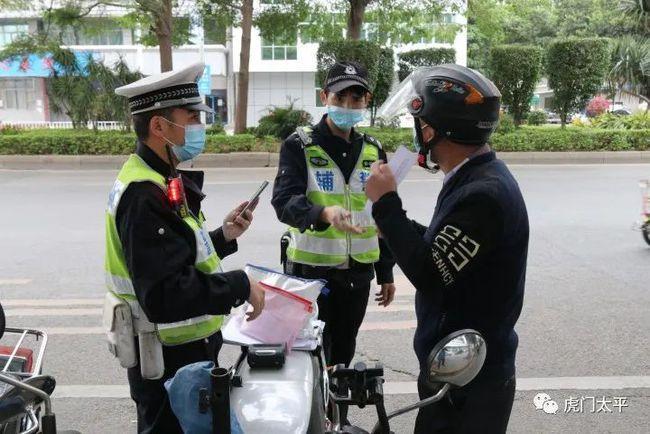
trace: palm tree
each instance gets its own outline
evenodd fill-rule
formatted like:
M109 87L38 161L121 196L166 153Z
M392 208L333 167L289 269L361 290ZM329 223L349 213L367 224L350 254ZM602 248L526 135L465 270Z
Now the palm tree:
M617 90L623 93L637 97L645 101L650 107L650 44L647 38L637 38L630 36L625 36L615 41L612 53L612 66L609 75L610 82L614 84Z

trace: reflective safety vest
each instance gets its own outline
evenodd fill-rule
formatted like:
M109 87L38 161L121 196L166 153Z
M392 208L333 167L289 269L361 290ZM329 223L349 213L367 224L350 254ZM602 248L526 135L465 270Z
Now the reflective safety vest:
M165 178L146 164L139 156L132 154L120 171L110 194L106 214L106 239L105 274L107 289L127 302L130 306L136 330L133 332L138 333L138 324L148 320L138 302L127 266L122 245L119 238L115 218L116 213L122 195L131 182L149 182L153 183L162 189L166 196L167 187ZM223 322L223 316L205 315L178 322L153 324L162 343L166 345L178 345L202 339L210 336L219 330ZM196 258L194 266L200 271L206 274L213 274L221 271L220 261L207 231L204 227L204 218L201 212L200 217L188 216L182 220L193 230L196 241Z
M350 211L352 215L352 223L365 229L363 234L351 234L338 230L332 226L322 232L309 229L301 233L298 228L289 227L290 240L287 249L287 258L293 262L317 266L338 266L346 263L350 257L359 262L369 264L379 261L379 248L376 227L369 208L366 208L367 198L365 194L365 184L370 174L370 165L379 159L379 144L365 136L363 146L355 167L347 184L341 170L323 148L311 142L311 130L298 128L297 132L303 145L307 166L307 177L308 183L306 195L311 202L324 207L338 205Z

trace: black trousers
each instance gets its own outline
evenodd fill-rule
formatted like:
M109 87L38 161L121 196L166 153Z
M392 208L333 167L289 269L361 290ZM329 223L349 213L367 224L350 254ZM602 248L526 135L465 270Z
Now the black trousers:
M514 376L506 378L483 378L479 377L464 387L451 390L441 401L420 409L417 416L414 433L419 434L483 433L490 434L497 434L506 432L514 398L516 381ZM418 382L418 389L421 400L434 395L433 391L428 388L420 375Z
M171 409L167 393L164 387L164 382L175 375L177 370L186 365L200 361L211 360L216 362L218 353L222 344L222 337L220 332L207 339L173 347L163 347L163 352L165 363L165 373L161 379L149 380L141 378L140 365L128 369L127 373L130 389L130 395L136 404L137 412L137 432L141 434L184 434L176 417Z
M337 270L336 276L330 276L328 282L329 294L325 295L321 294L317 300L319 311L319 319L326 323L323 334L323 347L327 363L330 367L339 364L349 365L354 357L358 332L365 315L369 297L370 281L360 281L346 278L346 270Z

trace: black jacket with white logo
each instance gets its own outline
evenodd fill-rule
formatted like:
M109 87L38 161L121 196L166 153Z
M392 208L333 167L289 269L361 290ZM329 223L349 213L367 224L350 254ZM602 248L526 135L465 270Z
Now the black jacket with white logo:
M416 303L417 327L414 339L414 347L422 369L425 367L429 352L442 337L454 331L467 328L478 330L487 341L487 357L481 376L509 376L514 374L514 363L518 340L514 326L520 314L523 301L529 232L528 218L525 204L517 183L504 163L497 159L493 151L471 159L445 184L438 198L434 215L428 228L408 219L397 193L388 193L373 205L373 215L398 264L416 288Z

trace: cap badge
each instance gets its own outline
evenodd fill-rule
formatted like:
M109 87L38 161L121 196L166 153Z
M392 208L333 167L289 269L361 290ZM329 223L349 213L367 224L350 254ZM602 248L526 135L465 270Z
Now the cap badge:
M357 75L357 72L353 65L347 65L345 69L345 74L350 75Z

